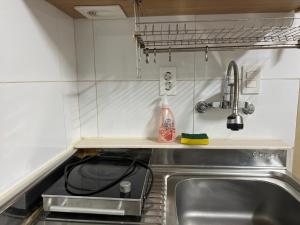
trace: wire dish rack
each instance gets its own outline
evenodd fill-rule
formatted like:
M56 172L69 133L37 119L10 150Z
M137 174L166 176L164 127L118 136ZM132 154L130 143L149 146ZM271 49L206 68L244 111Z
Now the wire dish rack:
M300 48L300 31L299 18L262 18L258 19L243 19L221 20L206 20L158 22L141 22L137 18L135 25L135 37L137 41L138 47L142 49L145 54L153 53L170 52L206 51L211 50L247 49L286 48Z

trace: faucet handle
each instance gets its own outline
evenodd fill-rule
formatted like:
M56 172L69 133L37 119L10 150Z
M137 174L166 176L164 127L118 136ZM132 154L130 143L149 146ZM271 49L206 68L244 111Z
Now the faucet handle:
M243 102L244 106L242 109L243 113L247 115L252 114L253 114L255 110L255 106L251 103L247 102Z
M209 107L210 109L210 104L204 101L201 101L197 103L195 107L196 111L200 113L204 113L206 112Z

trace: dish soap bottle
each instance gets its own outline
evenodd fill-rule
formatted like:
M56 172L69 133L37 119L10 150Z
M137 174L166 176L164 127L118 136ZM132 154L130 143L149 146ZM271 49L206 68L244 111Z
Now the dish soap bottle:
M172 112L170 108L167 100L167 96L165 95L163 99L163 102L161 107L160 116L159 128L158 135L158 141L161 142L170 142L174 141L176 137L175 120Z

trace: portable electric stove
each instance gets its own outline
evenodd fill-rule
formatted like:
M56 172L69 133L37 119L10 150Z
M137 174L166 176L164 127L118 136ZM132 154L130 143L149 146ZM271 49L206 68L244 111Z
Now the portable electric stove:
M46 191L42 196L43 202L44 210L50 212L78 213L120 216L141 216L144 200L151 187L152 171L148 166L151 154L151 150L143 149L127 150L129 149L112 149L105 150L95 156L86 157L66 166L64 175L51 186Z

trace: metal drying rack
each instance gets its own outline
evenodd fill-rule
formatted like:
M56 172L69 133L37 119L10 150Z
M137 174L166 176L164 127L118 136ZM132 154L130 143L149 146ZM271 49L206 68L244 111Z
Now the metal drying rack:
M188 52L203 51L207 53L209 51L221 51L239 49L268 49L291 48L300 48L300 23L296 25L300 18L289 17L279 18L240 19L220 20L203 20L181 21L175 21L141 22L140 14L141 0L135 0L135 37L138 47L146 56L146 62L150 54L165 53L169 53L169 60L172 52Z

